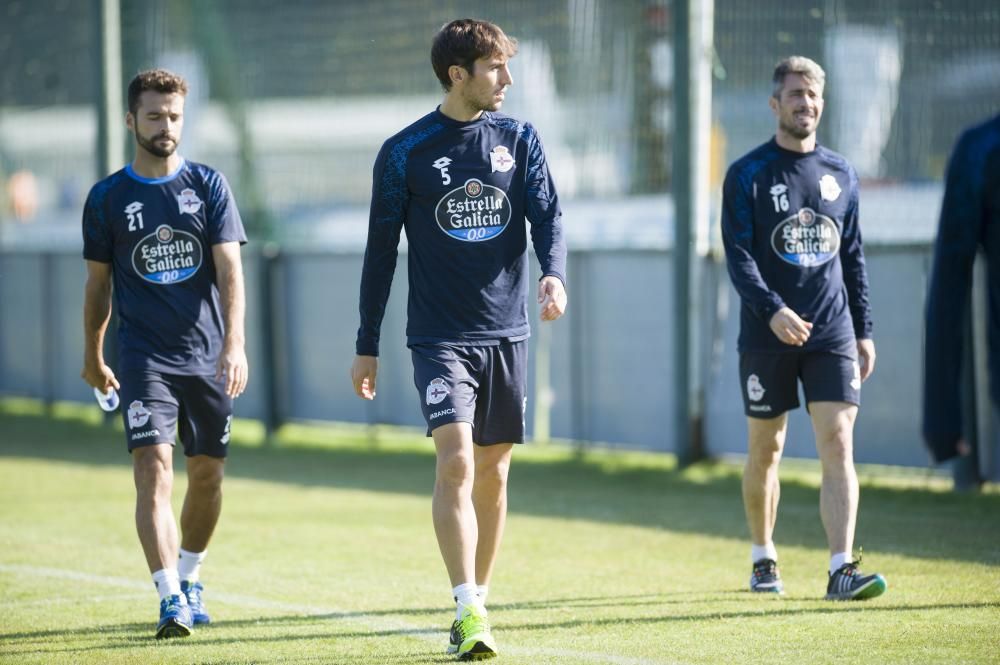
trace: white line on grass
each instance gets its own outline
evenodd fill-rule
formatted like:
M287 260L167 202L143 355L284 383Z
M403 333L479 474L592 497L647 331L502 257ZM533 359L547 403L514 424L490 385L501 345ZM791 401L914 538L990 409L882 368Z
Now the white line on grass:
M34 606L48 606L64 604L80 603L79 599L64 597L55 597L32 600L8 600L0 601L0 608L13 607L23 608ZM144 592L135 592L107 595L87 595L87 601L92 603L103 602L111 602L121 600L132 600L149 597L148 590Z
M213 600L235 605L307 615L339 615L338 620L363 627L371 633L371 625L377 625L382 629L389 628L439 646L444 644L444 638L439 630L431 630L399 620L389 620L384 616L376 617L341 609L269 600L253 596L220 592L213 588L211 596ZM0 573L5 573L79 581L120 588L150 590L152 582L141 582L135 579L97 575L67 569L11 564L0 564ZM596 652L576 651L565 649L515 647L508 647L503 650L513 654L528 656L541 656L564 659L570 662L584 662L607 663L614 665L684 665L676 661L670 661L636 658ZM29 604L31 600L23 603L13 602L4 604L15 605ZM43 602L57 602L50 599Z

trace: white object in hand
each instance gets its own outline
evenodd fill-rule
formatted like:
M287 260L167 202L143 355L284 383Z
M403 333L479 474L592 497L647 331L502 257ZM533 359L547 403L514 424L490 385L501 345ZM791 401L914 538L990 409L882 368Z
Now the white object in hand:
M107 412L111 412L118 408L119 404L119 396L114 387L110 387L107 393L102 392L100 389L95 387L93 390L98 403L101 409Z

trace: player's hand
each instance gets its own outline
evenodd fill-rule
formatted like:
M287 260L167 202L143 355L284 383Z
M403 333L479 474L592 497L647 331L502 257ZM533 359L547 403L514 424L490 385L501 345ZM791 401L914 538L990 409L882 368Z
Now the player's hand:
M217 364L216 382L225 376L225 393L232 398L239 397L245 390L248 380L248 362L244 348L242 344L225 344Z
M376 356L356 355L351 368L351 377L354 389L357 395L363 399L372 400L376 397L376 377L378 370L378 359Z
M857 339L857 346L860 371L860 377L863 383L873 373L875 365L876 355L874 342L870 339Z
M567 303L567 295L563 283L558 277L547 275L541 279L539 283L537 300L540 305L540 317L542 321L553 321L562 316L565 311Z
M87 362L81 372L81 378L92 387L99 389L102 393L107 394L111 387L120 390L120 385L113 371L102 361Z
M786 344L796 346L802 346L809 338L813 324L802 319L791 309L787 307L782 307L772 317L769 323L770 328L780 341Z

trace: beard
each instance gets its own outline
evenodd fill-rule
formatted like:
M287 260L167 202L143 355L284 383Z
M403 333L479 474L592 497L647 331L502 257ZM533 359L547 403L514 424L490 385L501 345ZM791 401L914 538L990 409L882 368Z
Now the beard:
M177 139L167 134L160 134L152 138L143 136L136 128L134 134L137 144L153 155L160 158L166 158L172 155L176 151L177 145ZM168 147L160 147L155 142L163 138L168 138L172 141Z
M810 128L804 127L797 123L794 116L789 120L782 119L780 123L780 128L789 135L797 139L803 140L807 138L815 132L818 123L813 123Z

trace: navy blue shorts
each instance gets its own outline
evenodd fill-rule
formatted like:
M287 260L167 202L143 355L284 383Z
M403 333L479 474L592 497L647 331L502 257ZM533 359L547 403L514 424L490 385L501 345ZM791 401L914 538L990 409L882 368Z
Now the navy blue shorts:
M233 408L233 401L225 392L225 378L216 382L215 377L175 375L146 370L125 370L119 375L121 406L129 452L139 447L163 443L173 444L178 433L186 456L205 455L218 458L227 457Z
M523 443L525 427L524 416L527 399L527 340L489 346L464 346L449 344L418 344L411 346L415 385L420 395L422 409L427 425L428 436L439 426L456 422L471 422L474 443L481 445L505 443Z
M740 379L746 416L765 419L776 417L799 406L798 381L802 383L806 404L819 401L843 402L860 406L861 382L856 343L852 341L830 350L816 351L793 351L781 353L740 353Z

